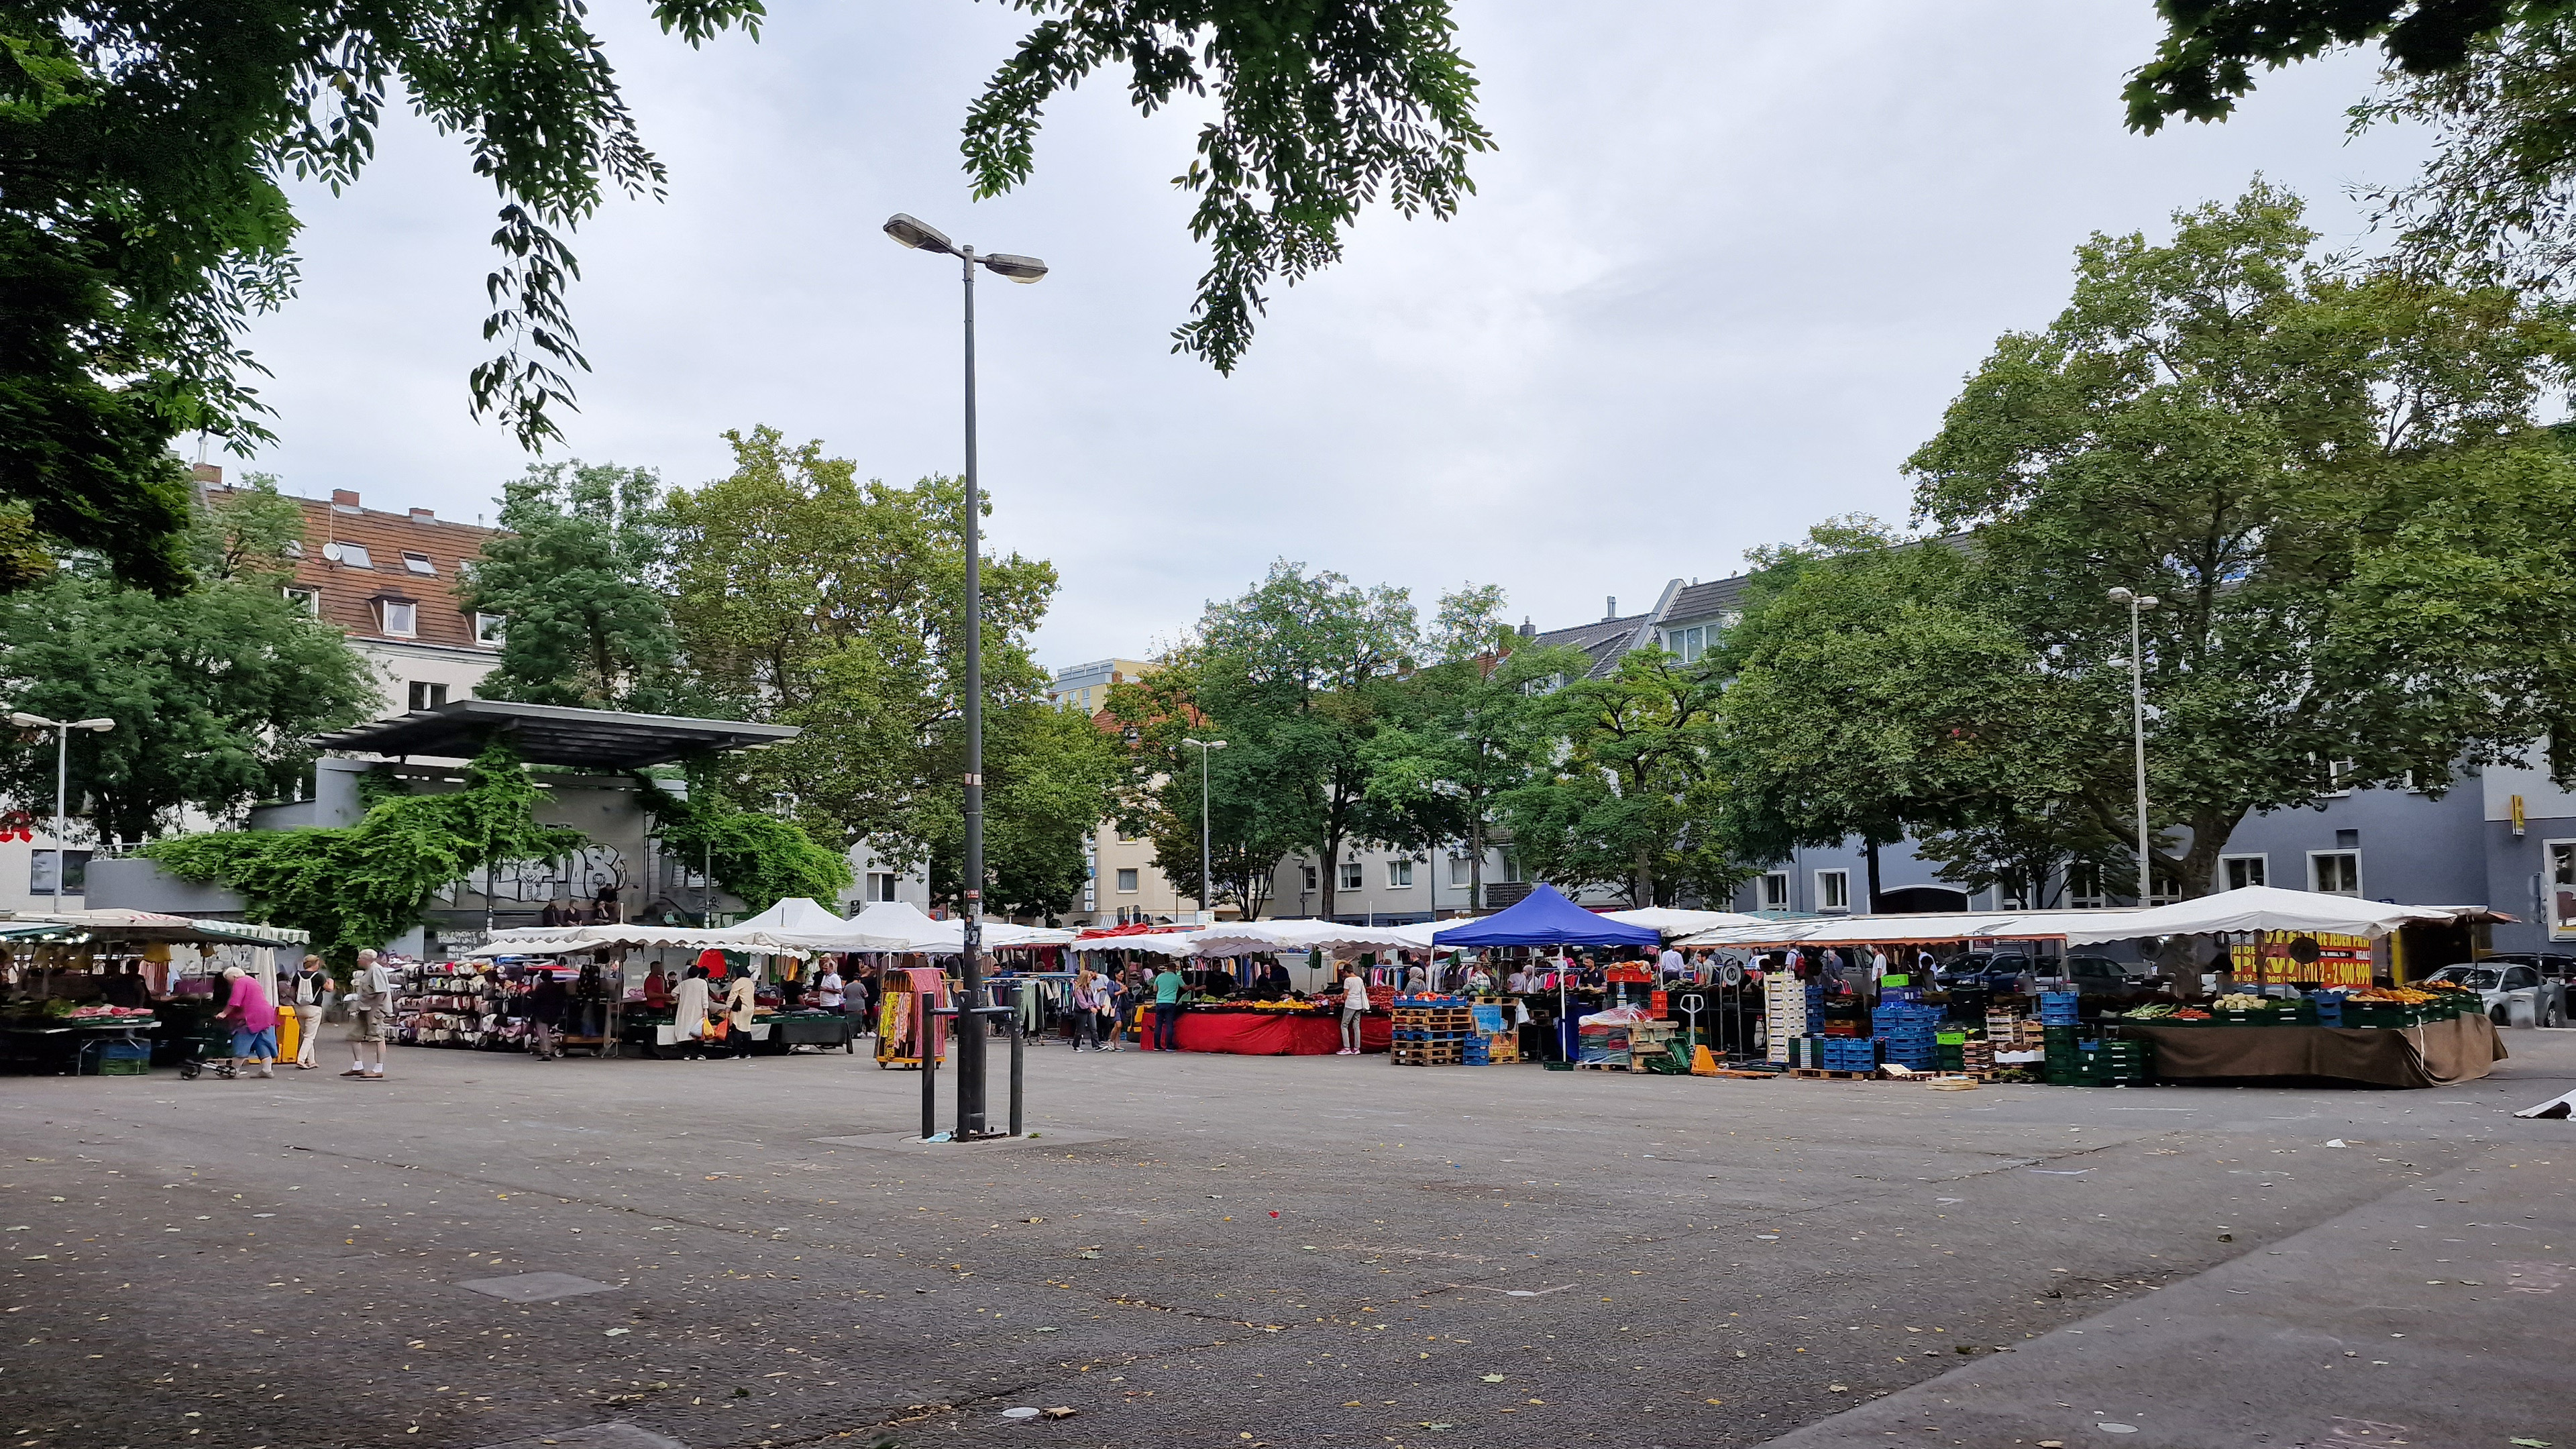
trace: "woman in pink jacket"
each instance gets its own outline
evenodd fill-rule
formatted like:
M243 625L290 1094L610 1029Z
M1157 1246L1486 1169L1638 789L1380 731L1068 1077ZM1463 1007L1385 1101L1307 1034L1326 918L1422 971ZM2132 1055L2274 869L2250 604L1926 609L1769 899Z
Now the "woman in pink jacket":
M276 1009L258 980L237 967L226 967L223 975L230 989L226 1004L218 1013L218 1019L229 1022L233 1029L232 1054L216 1066L217 1076L229 1078L237 1075L236 1061L256 1064L256 1078L273 1078L272 1063L277 1054Z

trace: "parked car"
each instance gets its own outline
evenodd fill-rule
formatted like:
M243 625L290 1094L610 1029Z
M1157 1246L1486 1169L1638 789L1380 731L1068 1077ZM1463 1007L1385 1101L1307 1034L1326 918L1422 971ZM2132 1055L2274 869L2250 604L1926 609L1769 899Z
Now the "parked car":
M2567 1024L2567 982L2544 977L2538 966L2491 958L2477 963L2448 966L2426 978L2452 982L2479 992L2490 1017L2499 1025L2509 1025L2523 1007L2532 1026L2556 1027Z
M2070 955L2064 962L2064 974L2079 994L2100 995L2127 995L2153 989L2154 983L2143 972L2106 957L2089 955Z
M2025 970L2046 975L2044 964L2028 954L2016 952L1968 952L1942 963L1935 970L1936 983L1944 989L1979 988L2000 992L2012 991Z
M2491 954L2472 964L2500 966L2509 965L2526 965L2535 967L2543 978L2567 982L2576 977L2576 954L2545 952L2508 952Z

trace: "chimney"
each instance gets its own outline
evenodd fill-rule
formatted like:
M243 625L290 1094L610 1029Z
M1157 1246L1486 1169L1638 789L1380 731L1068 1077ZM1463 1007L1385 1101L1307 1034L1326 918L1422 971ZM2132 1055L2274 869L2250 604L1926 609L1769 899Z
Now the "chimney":
M220 488L224 486L223 468L219 465L201 463L193 464L192 473L194 482L201 488Z
M361 512L361 496L356 490L336 489L332 492L331 505L335 511L353 514Z
M1616 596L1607 596L1606 603L1605 621L1619 617Z
M430 522L435 521L435 515L433 510L428 508L415 506L409 509L409 517L416 522Z

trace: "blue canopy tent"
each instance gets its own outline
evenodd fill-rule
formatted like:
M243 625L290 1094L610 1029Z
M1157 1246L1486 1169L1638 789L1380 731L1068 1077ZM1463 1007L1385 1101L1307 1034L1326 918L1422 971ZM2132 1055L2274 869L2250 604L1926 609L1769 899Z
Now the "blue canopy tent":
M1661 942L1661 933L1651 928L1618 922L1574 904L1553 887L1540 882L1521 901L1500 912L1434 932L1433 943L1438 948L1481 948L1513 946L1657 947Z
M1434 947L1477 948L1516 946L1549 947L1585 946L1596 947L1631 946L1651 949L1661 944L1661 934L1652 928L1618 922L1574 904L1549 885L1540 882L1521 901L1500 912L1433 933ZM1565 1008L1565 993L1561 977L1557 1045L1563 1060L1574 1061L1576 1024Z

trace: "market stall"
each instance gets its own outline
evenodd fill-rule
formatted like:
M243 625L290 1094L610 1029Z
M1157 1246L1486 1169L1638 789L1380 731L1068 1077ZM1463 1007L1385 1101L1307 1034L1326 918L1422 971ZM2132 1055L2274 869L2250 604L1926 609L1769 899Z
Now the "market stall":
M1569 948L1654 950L1662 944L1663 934L1656 926L1618 921L1576 905L1551 886L1540 882L1521 901L1493 915L1452 924L1432 933L1435 948L1492 950L1523 947L1563 952ZM1587 994L1578 999L1568 966L1561 960L1553 976L1553 1012L1541 993L1535 1003L1524 997L1524 1008L1534 1013L1531 1032L1515 1033L1523 1055L1572 1064L1585 1055L1584 1018L1603 1010L1626 1010L1623 991L1608 999ZM1610 1048L1610 1034L1595 1032L1592 1043L1597 1060L1605 1058ZM1628 1021L1618 1021L1618 1050L1629 1051ZM1650 970L1639 985L1651 991Z
M24 913L0 919L0 1070L75 1075L139 1075L154 1061L183 1064L229 1054L231 1031L217 1021L224 968L239 966L275 998L278 950L299 947L308 939L303 931L252 923L206 920L144 911L110 910Z

